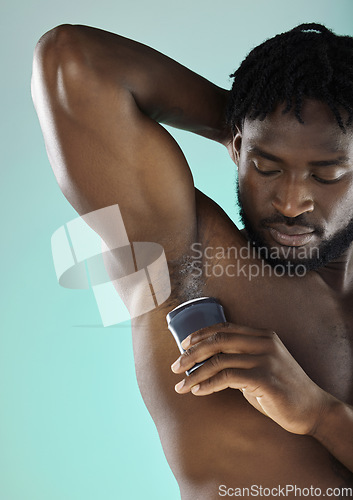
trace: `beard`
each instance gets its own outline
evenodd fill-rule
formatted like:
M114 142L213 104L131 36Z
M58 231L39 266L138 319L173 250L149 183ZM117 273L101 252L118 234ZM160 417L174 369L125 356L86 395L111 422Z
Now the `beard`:
M326 265L330 262L340 257L350 246L353 240L353 218L349 220L348 224L331 237L323 240L315 249L316 256L310 255L310 258L282 258L274 255L273 248L265 242L261 235L255 228L249 219L246 213L239 186L239 182L237 179L237 190L239 214L250 242L257 251L260 258L266 261L274 268L281 267L287 274L291 271L296 270L314 271ZM290 226L297 224L304 226L310 226L305 219L305 215L300 215L294 218L290 218L278 213L271 217L260 221L260 226L264 227L270 223L281 223ZM310 225L319 237L325 233L322 228ZM295 253L296 247L287 247L293 248Z

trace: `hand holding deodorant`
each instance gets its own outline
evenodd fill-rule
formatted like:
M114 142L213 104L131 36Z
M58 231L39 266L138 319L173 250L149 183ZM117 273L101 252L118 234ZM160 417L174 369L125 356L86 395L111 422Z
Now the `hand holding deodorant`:
M226 321L223 308L217 301L217 300L211 297L203 297L184 302L172 310L166 317L169 329L173 335L181 353L185 352L181 345L181 342L192 333L202 328ZM188 375L203 364L206 360L200 363L196 363L193 367L186 371L187 375Z

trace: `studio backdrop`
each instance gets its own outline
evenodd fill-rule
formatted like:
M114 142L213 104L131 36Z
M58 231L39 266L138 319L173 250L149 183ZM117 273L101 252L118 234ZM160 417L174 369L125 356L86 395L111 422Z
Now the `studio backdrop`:
M353 2L349 0L254 0L247 2L236 0L181 0L177 2L130 0L71 1L7 0L1 6L1 195L1 227L0 426L0 500L176 500L180 497L178 487L164 456L156 429L139 393L135 376L129 319L121 313L120 321L108 320L109 311L102 311L91 287L66 287L60 284L52 245L73 244L66 240L69 224L79 217L59 189L47 157L40 127L31 99L30 84L33 50L40 36L55 26L65 23L90 25L120 34L151 46L224 88L231 88L229 76L252 48L266 39L304 22L320 22L340 34L353 35ZM237 219L235 169L224 147L201 137L167 127L179 143L193 172L195 185L218 203L236 223Z

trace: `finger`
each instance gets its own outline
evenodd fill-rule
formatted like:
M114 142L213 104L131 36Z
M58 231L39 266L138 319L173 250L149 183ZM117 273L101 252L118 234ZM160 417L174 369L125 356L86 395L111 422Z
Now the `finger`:
M230 323L226 322L222 322L202 328L192 333L181 342L182 349L188 349L192 345L202 340L215 333L215 331L222 331L227 330Z
M229 369L235 369L248 371L248 377L253 375L250 370L255 369L260 364L258 360L254 359L256 357L249 355L226 355L221 353L218 355L214 356L203 365L192 373L182 381L183 383L176 384L176 391L183 393L189 392L194 386L212 378L219 373Z
M208 395L229 388L243 390L248 390L253 393L258 387L254 379L254 375L251 370L245 370L233 368L227 368L210 378L195 385L191 388L191 392L195 395L199 396Z
M234 333L233 331L222 331L214 333L205 339L192 346L183 353L171 366L172 372L177 373L184 372L193 366L196 362L201 362L219 353L232 354L263 354L271 352L273 348L273 343L274 337L264 336L254 336Z
M198 342L207 338L212 335L216 332L226 332L230 330L236 333L253 336L265 337L269 337L273 336L274 332L270 330L266 329L256 329L249 327L228 322L223 322L203 328L192 333L181 342L182 349L187 349Z

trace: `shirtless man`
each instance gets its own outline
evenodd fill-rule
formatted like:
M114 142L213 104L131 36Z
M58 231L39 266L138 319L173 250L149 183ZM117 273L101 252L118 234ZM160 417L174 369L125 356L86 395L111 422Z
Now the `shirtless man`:
M108 32L84 26L62 25L43 35L35 49L32 94L43 131L49 158L61 190L80 215L118 203L130 241L151 241L163 245L169 266L172 289L169 299L153 311L131 320L137 379L144 400L157 427L165 455L178 482L183 500L241 496L321 496L352 497L353 457L353 275L353 135L352 130L353 38L338 37L320 25L305 25L266 42L251 53L236 74L232 91L223 90L167 57L139 43ZM221 208L194 186L190 169L177 143L160 123L188 130L225 145L238 168L240 202L246 231L239 231ZM198 296L215 296L224 308L227 321L190 335L186 353L178 358L178 350L166 324L166 314L181 302ZM186 378L184 372L197 362L212 358ZM250 246L256 253L240 252Z

